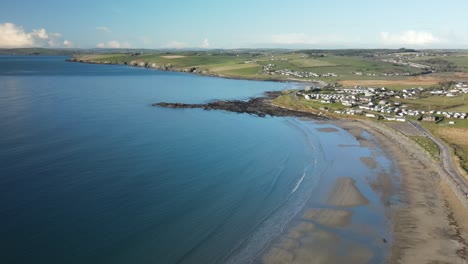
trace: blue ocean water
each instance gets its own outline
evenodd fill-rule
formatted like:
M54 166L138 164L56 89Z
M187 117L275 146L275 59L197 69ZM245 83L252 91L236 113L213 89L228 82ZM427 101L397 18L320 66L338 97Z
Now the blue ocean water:
M0 56L0 216L0 258L2 263L216 263L223 262L252 240L256 243L248 253L254 255L266 244L301 207L314 189L326 164L317 138L310 135L316 124L289 118L260 118L242 114L194 109L168 109L150 106L157 101L193 103L221 99L246 99L269 91L290 88L295 84L232 80L119 66L83 64L65 62L65 57Z

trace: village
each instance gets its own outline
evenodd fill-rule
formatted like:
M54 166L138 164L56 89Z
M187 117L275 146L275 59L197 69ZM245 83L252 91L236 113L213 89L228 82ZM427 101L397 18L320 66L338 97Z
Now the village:
M401 103L399 99L412 99L417 100L421 95L430 96L441 96L450 97L463 96L468 93L468 83L461 82L456 84L452 89L426 89L419 87L411 88L398 91L388 89L384 87L379 88L373 87L363 87L357 86L350 88L337 87L332 89L313 89L309 87L298 92L297 95L302 97L306 100L312 100L321 104L320 110L337 114L346 115L360 115L372 118L383 119L391 121L395 121L406 122L406 118L414 118L425 121L431 121L436 122L444 118L453 119L468 119L468 113L464 112L457 112L445 111L437 109L412 109L405 104ZM454 124L456 121L450 121L449 124Z
M335 73L324 73L320 74L312 72L304 71L296 71L288 69L275 70L276 65L274 64L268 64L264 66L263 65L262 70L263 74L272 75L277 75L292 76L300 78L304 78L325 77L336 77L339 76Z

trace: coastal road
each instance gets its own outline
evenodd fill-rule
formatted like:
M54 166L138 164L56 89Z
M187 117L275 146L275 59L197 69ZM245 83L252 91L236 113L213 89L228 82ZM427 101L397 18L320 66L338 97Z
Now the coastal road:
M449 147L438 139L433 136L425 130L422 126L417 123L413 121L409 121L409 122L437 145L439 149L439 157L441 161L443 168L446 172L453 180L457 186L465 195L468 199L468 184L466 180L463 176L458 170L456 166L453 161L451 153Z

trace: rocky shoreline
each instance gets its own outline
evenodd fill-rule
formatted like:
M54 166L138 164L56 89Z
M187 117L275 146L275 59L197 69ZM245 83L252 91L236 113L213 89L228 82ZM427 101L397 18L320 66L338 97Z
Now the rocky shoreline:
M191 104L175 103L161 102L152 104L152 106L156 106L170 108L201 108L205 110L221 110L238 113L245 113L262 117L270 116L283 117L289 116L292 117L296 117L309 118L317 120L327 120L331 118L309 112L305 112L287 109L276 106L271 103L272 100L281 94L281 92L267 92L264 97L252 98L246 101L236 100L231 100L225 101L219 100L204 104Z

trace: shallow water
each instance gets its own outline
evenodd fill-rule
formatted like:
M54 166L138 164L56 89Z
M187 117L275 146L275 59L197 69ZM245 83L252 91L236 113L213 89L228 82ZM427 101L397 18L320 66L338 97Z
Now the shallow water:
M336 144L355 144L355 139L341 129L338 133L321 133L316 129L324 125L288 118L260 118L242 114L194 109L168 109L149 106L155 102L163 101L191 103L205 102L216 99L246 99L269 91L290 88L296 84L231 80L118 66L66 63L63 57L28 57L0 56L0 209L1 259L6 263L214 263L229 260L243 262L256 256L304 206L320 199L333 178L325 179L326 175L343 175L359 179L366 170L365 166L354 166L360 159L349 159L349 153L340 150ZM380 208L375 194L361 178L356 184L375 207ZM379 229L380 211L373 215L364 209L354 217L365 219Z

